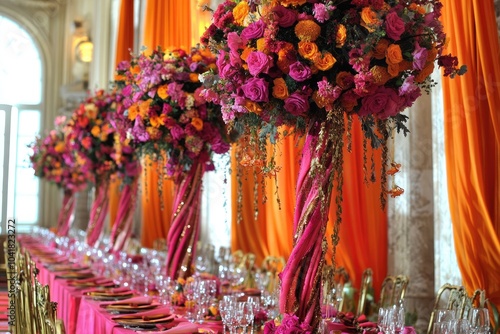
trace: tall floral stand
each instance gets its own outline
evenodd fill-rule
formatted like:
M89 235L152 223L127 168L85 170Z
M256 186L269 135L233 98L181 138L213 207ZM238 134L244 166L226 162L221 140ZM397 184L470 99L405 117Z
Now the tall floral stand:
M342 184L341 174L344 126L344 115L342 111L337 109L329 113L327 121L322 123L314 123L307 134L297 183L296 204L294 219L294 247L283 272L281 276L280 307L281 314L294 314L304 323L310 325L316 333L321 321L320 299L321 281L321 276L327 245L325 234L328 218L328 213L334 180L338 190L341 190Z
M75 207L75 193L72 191L65 190L64 193L62 205L58 217L57 231L57 235L62 236L67 236L69 232L71 225Z
M200 210L201 204L202 182L203 176L205 172L205 160L197 159L192 165L189 171L181 176L181 180L177 183L173 203L173 211L171 226L167 238L167 247L168 251L167 262L167 275L174 279L180 277L185 278L191 276L195 250L200 228Z
M135 211L138 187L138 179L136 178L129 184L125 184L121 192L120 201L119 201L117 214L110 237L110 242L111 252L116 253L122 251L130 237L132 233L133 220Z
M96 195L91 209L89 223L87 229L86 239L86 243L90 246L94 246L98 240L101 234L108 211L109 202L109 198L108 194L110 185L109 180L104 180L96 183Z

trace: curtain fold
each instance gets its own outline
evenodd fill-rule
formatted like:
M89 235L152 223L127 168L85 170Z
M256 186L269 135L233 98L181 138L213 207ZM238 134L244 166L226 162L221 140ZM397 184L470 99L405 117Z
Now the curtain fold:
M450 208L457 258L464 285L470 294L476 289L484 289L489 300L500 307L500 219L500 166L499 162L500 134L500 93L500 52L494 6L492 1L474 0L443 0L443 23L450 38L450 42L447 51L457 56L460 62L467 65L468 71L464 76L443 81L445 132L445 147Z
M175 48L182 48L189 52L191 45L191 26L190 1L166 0L148 0L146 6L143 44L150 51L160 46L164 49ZM142 225L141 242L144 247L152 247L154 240L161 238L166 238L169 230L171 219L173 195L173 181L160 177L159 168L163 167L147 158L141 176L142 202L143 221ZM160 199L159 185L162 189L162 195Z
M116 49L115 64L115 68L122 60L130 60L130 53L134 46L134 0L121 0L120 8L119 21L117 35ZM120 196L121 179L113 176L109 189L109 199L110 197L109 206L109 225L111 230L116 218Z

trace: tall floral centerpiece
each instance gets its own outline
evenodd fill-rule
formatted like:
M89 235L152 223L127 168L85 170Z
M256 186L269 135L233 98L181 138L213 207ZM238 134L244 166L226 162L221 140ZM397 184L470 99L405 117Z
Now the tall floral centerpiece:
M117 111L117 124L125 125L126 132L140 153L154 155L161 161L166 153L165 167L167 176L173 178L175 184L172 222L167 238L168 255L167 262L167 274L173 278L190 276L196 242L198 238L202 178L205 172L214 169L212 153L226 153L229 149L229 145L224 138L225 131L219 107L206 101L200 94L202 88L198 78L199 74L211 69L216 70L215 57L207 50L193 48L189 54L180 49L167 52L157 49L148 56L143 53L129 62L123 62L118 67L118 84L124 97L121 106Z
M134 149L131 145L131 139L127 138L121 141L119 134L115 132L115 150L112 156L116 164L116 174L122 181L122 188L120 192L120 196L117 213L110 237L110 249L115 253L122 250L131 236L133 221L133 215L135 210L138 188L138 179L141 171L141 167L136 153Z
M294 247L281 277L280 310L294 321L298 317L302 331L317 331L321 317L319 300L322 268L327 245L325 234L332 188L336 188L337 217L335 223L333 240L334 248L338 242L338 231L341 218L343 153L344 137L350 126L352 117L360 118L364 132L374 148L383 145L393 129L407 131L405 124L407 117L400 113L415 102L423 90L428 91L434 84L429 76L433 71L436 62L445 68L445 75L453 76L464 72L465 68L457 69L457 59L443 53L445 38L439 18L442 5L438 0L259 0L227 0L214 11L213 22L201 39L218 52L218 74L205 74L207 98L221 105L224 119L231 128L243 135L275 142L278 138L278 127L285 125L306 136L296 190L296 205L294 219ZM264 169L277 168L263 161ZM273 332L277 329L271 323L266 330Z
M115 94L106 92L102 90L98 90L94 95L87 98L74 112L65 129L70 149L82 155L91 164L94 175L95 183L95 197L91 209L89 223L87 228L86 243L91 246L95 245L101 235L105 219L108 211L109 199L108 193L111 174L115 171L116 165L112 156L114 152L114 129L111 125L107 115L115 102Z
M55 184L62 189L64 194L61 208L59 212L57 226L57 235L66 237L70 229L75 206L75 194L86 187L88 182L92 182L93 176L91 172L92 167L88 162L79 155L75 155L69 147L61 127L65 121L65 117L58 117L56 120L56 129L50 131L49 135L45 137L37 137L35 141L31 146L33 152L30 156L30 162L36 176Z

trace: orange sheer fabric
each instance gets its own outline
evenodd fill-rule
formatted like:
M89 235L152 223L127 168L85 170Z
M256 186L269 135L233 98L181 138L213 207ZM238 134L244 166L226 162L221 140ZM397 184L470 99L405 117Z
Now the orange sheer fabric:
M337 265L346 267L356 287L360 285L362 272L369 267L374 270L374 286L379 287L387 272L387 213L381 209L380 200L381 185L380 180L380 171L377 175L377 182L368 186L364 183L363 164L363 135L359 121L354 120L352 128L352 153L344 153L343 223L340 230L340 243L337 249ZM293 246L293 217L295 205L295 189L303 141L297 143L295 138L287 137L275 147L277 164L283 168L278 174L278 192L281 203L280 211L276 199L274 179L267 179L266 193L268 200L262 205L262 196L259 192L259 217L257 223L253 219L253 197L254 177L242 178L243 188L243 200L245 204L242 209L243 220L240 224L236 224L236 175L232 173L233 209L232 240L232 250L241 249L246 252L255 252L260 256L274 255L288 258ZM333 228L332 220L335 216L336 205L333 198L330 213L330 220L326 234L327 240L330 241ZM380 170L380 151L375 151L374 159L377 163L375 169ZM367 155L370 162L371 149L368 149ZM233 156L232 167L235 171L235 160ZM326 258L331 260L331 249ZM261 230L264 225L265 231Z
M166 0L148 0L146 8L144 40L143 45L152 50L161 45L163 49L180 47L186 49L190 48L191 39L190 16L190 1ZM142 245L146 247L152 247L154 240L161 238L166 238L169 230L171 220L174 183L170 180L163 180L161 184L163 195L161 199L158 189L159 182L158 163L146 159L145 163L148 169L142 172L141 188L142 190L142 206L143 218L141 238ZM163 211L161 208L161 202L163 202Z
M120 11L116 48L115 66L122 61L130 59L130 49L133 49L134 43L134 0L121 0ZM117 213L119 201L119 189L122 181L115 177L114 176L110 184L109 195L110 199L109 206L109 215L110 227L112 227L115 221Z
M452 40L447 51L457 56L460 62L468 66L468 72L464 76L443 82L445 130L445 146L447 161L448 189L456 252L464 285L471 294L476 288L485 289L487 298L500 307L500 213L500 166L499 162L500 142L500 96L499 92L500 72L500 51L493 2L481 0L443 0L443 23Z

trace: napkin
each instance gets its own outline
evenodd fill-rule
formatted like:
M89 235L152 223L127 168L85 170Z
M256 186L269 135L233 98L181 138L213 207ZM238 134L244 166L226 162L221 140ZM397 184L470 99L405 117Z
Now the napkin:
M175 315L173 315L168 307L163 307L152 310L139 312L134 314L130 314L120 315L112 317L112 320L127 319L141 319L144 317L153 318L162 317L166 317L170 315L172 316L172 321L175 317Z
M180 322L178 325L170 329L168 329L164 331L155 332L155 333L162 334L188 334L197 333L198 331L198 325L195 324L190 322Z
M138 296L119 301L109 302L105 302L100 304L101 306L116 305L147 305L151 304L153 300L151 297L142 296Z

